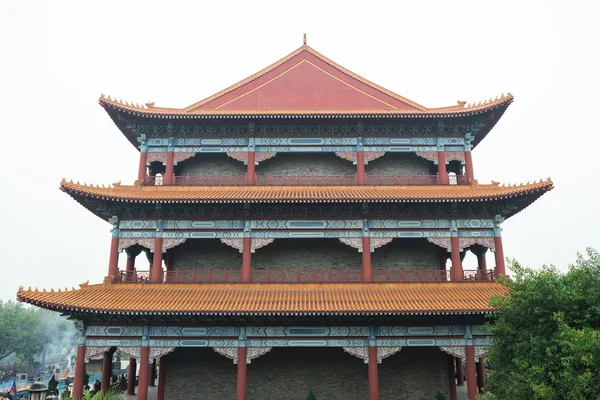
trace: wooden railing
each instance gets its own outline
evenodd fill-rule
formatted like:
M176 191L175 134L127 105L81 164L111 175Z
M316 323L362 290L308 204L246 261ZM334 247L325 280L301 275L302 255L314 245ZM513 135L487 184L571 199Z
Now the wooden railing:
M320 186L334 186L357 185L357 174L347 175L343 174L337 175L303 175L299 174L291 175L282 174L276 175L255 175L255 185L270 186L292 186L297 185ZM383 185L387 186L398 185L439 185L439 175L413 174L365 174L366 185ZM189 175L183 176L174 176L173 185L180 186L234 186L247 185L247 175L219 174L193 176ZM164 185L163 177L149 176L144 181L144 185L155 186ZM448 185L463 185L468 183L465 175L450 176Z
M253 269L252 274L252 283L352 283L361 281L361 269L319 269L315 268L309 269L300 268L294 269ZM209 269L178 269L171 271L163 271L163 282L182 283L239 283L241 279L241 269ZM451 271L432 269L405 270L404 269L374 269L374 282L443 282L451 280ZM118 282L150 282L150 270L134 270L132 271L121 271ZM463 275L463 281L490 281L494 279L494 270L464 270Z

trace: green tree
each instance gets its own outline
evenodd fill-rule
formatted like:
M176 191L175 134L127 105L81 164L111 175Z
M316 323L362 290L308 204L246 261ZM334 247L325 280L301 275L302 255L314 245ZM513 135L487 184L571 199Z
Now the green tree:
M316 400L316 397L312 390L311 386L309 389L309 392L306 400Z
M27 309L21 304L10 301L6 302L0 301L0 321L2 321L2 329L0 329L0 360L16 352L23 344L23 342L32 330L35 322L31 319Z
M580 254L566 274L559 273L554 266L545 266L538 270L524 268L514 260L509 263L513 274L512 279L502 281L508 288L507 296L492 299L492 303L498 310L491 318L493 322L490 328L495 337L488 357L493 367L488 380L488 388L501 400L595 400L600 392L600 375L597 371L600 364L600 254L592 249L587 249L587 258Z
M76 339L76 332L73 323L53 312L33 307L25 307L21 304L10 301L5 303L0 301L0 321L2 321L2 329L0 329L0 360L13 353L23 360L29 362L36 356L49 351L56 352L56 348L72 349Z

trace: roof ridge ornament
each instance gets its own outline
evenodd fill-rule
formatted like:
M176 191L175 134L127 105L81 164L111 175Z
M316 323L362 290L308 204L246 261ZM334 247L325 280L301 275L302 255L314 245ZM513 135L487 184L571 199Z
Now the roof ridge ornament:
M306 46L307 44L307 36L305 32L303 35L303 45Z

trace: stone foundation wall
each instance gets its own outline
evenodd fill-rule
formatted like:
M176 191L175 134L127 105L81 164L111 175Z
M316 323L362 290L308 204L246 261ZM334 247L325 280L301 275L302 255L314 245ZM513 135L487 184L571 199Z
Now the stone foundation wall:
M173 260L173 265L175 269L206 269L210 268L215 269L241 269L242 263L242 254L236 249L224 244L218 239L188 239L186 242L173 248L174 257Z
M252 269L291 269L295 268L308 269L315 267L318 269L341 269L345 268L354 269L361 269L362 261L360 253L355 249L342 243L337 239L277 239L272 243L257 250L252 256Z
M253 360L248 366L247 388L248 400L305 400L311 386L318 399L339 400L364 400L368 398L368 366L361 360L344 352L341 348L274 348L268 353ZM179 348L167 356L165 399L235 399L237 368L232 361L218 354L211 348ZM436 347L407 347L378 364L380 396L381 400L433 400L438 390L449 399L446 355Z
M180 162L175 167L175 176L185 176L189 174L191 176L201 176L203 173L208 176L213 176L217 174L222 175L228 175L232 174L236 176L243 176L247 171L247 166L242 162L234 159L224 154L198 154L192 158Z
M380 174L387 175L400 174L405 175L409 173L412 175L419 175L424 173L426 175L432 175L437 173L437 166L432 162L422 158L413 153L395 153L389 152L377 159L370 161L365 167L365 172L368 174Z
M256 169L257 175L266 175L271 174L276 175L280 175L284 173L287 175L309 175L314 173L316 175L341 175L339 174L354 175L356 172L356 166L351 162L338 157L333 153L279 153L274 157L259 164Z
M429 242L425 239L409 239L397 238L388 244L376 249L372 256L372 265L374 269L403 269L407 270L426 269L439 269L439 247Z

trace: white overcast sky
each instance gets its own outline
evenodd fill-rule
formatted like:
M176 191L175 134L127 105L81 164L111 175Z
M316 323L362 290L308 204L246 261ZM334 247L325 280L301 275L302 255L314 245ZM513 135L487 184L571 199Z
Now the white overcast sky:
M301 1L295 2L57 1L1 0L0 5L0 127L4 173L0 206L2 210L0 300L14 299L18 285L52 288L76 286L83 281L100 282L107 271L110 235L108 225L57 189L62 176L89 183L133 182L137 174L138 153L123 136L97 102L100 92L138 103L153 101L159 106L186 107L265 67L298 48L306 31L309 46L356 73L418 103L430 107L456 104L456 100L479 101L507 92L515 94L515 102L473 154L476 177L482 182L521 183L551 176L556 188L503 225L505 254L533 267L554 263L563 271L588 245L600 249L599 216L600 145L599 96L600 1L438 1L353 2Z

